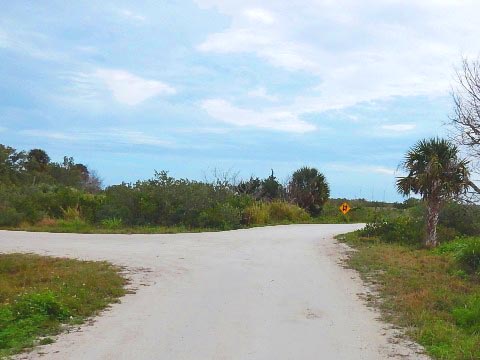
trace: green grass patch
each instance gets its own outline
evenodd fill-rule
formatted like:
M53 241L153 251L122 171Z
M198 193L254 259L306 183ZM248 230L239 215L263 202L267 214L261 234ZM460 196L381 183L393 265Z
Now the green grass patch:
M352 253L348 261L349 265L360 272L364 280L375 285L382 299L379 304L386 320L403 327L409 337L421 344L431 356L437 359L480 359L480 279L477 273L466 272L456 256L458 249L464 248L464 245L456 244L433 250L420 249L414 245L389 243L381 241L374 237L360 237L358 232L340 236L339 239L359 250Z
M118 227L106 226L102 224L99 225L91 224L84 222L73 222L57 221L54 225L33 224L21 224L17 227L0 227L1 230L20 231L40 232L61 233L72 233L95 234L164 234L187 233L212 232L221 231L220 229L208 228L195 228L183 226L158 226L154 225L138 226L127 226L123 225Z
M54 341L49 337L61 331L63 325L82 323L85 319L97 313L119 299L125 292L124 288L125 280L119 273L120 269L106 262L94 262L48 257L26 254L0 254L0 358L14 354L38 344L47 344Z

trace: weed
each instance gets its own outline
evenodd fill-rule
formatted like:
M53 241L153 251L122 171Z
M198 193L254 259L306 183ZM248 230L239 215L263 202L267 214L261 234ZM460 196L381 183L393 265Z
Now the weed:
M117 229L121 227L122 227L123 223L122 219L114 217L113 218L105 219L101 221L102 226L103 226L108 229Z
M243 214L244 222L248 225L256 224L257 225L263 225L268 224L270 220L270 216L268 206L266 203L255 203L245 209Z
M63 214L63 218L68 221L75 220L79 220L81 219L81 215L79 205L74 206L76 207L67 207L66 209L62 208L61 209Z

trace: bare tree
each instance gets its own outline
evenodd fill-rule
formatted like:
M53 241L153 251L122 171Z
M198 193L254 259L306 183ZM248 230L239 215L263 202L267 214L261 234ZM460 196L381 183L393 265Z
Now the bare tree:
M454 102L454 114L451 119L455 131L453 135L453 140L464 149L469 157L473 172L480 174L480 59L474 60L463 58L461 69L457 69L456 74L457 85L453 89L452 94ZM480 196L480 188L472 182L470 186L477 198Z

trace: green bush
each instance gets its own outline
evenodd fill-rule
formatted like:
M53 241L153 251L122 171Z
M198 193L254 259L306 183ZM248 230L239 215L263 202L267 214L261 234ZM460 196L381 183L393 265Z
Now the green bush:
M471 298L464 306L456 308L452 311L452 315L458 325L466 330L471 333L480 333L480 298L478 295Z
M98 213L105 199L105 194L95 194L83 193L79 198L79 205L82 218L91 223L94 223L98 221Z
M441 243L445 243L453 240L461 235L456 229L447 227L443 225L438 225L437 228L437 238L440 244Z
M445 205L440 213L439 222L440 225L453 229L460 234L470 236L480 235L480 206L471 204L461 204L452 202Z
M16 226L20 224L24 219L24 215L20 213L16 210L12 208L7 208L5 209L1 209L0 212L0 226Z
M434 250L435 253L441 254L445 254L449 253L453 254L457 254L461 251L468 246L468 239L464 238L458 238L453 241L451 241L443 243L435 249Z
M465 244L459 248L455 255L457 260L463 268L464 267L468 271L472 272L476 272L480 270L480 238L468 238L461 241Z
M407 244L415 244L420 243L424 236L424 225L423 220L415 219L405 216L400 216L393 219L375 221L367 224L360 232L360 236L371 237L377 237L383 241L391 243L395 243L395 242Z
M109 187L104 192L105 197L97 213L99 220L114 218L122 219L123 223L129 225L151 225L196 227L208 217L208 213L214 211L220 212L227 211L232 207L236 207L235 201L231 198L235 196L232 190L227 185L205 183L183 179L174 179L165 172L158 172L153 179L130 184L123 184ZM216 209L220 204L231 204L223 209ZM238 202L240 207L246 201L243 196ZM225 224L222 219L219 224Z
M224 204L220 204L210 209L203 211L199 216L199 226L205 228L214 228L224 230L228 230L235 229L240 227L241 221L241 215L240 210L227 203Z

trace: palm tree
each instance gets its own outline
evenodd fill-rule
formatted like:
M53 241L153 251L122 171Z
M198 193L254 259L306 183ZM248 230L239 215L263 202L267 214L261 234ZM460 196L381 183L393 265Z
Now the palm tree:
M313 216L318 216L321 212L330 195L330 189L325 176L316 169L307 167L302 167L293 173L293 174L288 187L290 199L299 206L305 209Z
M400 165L409 175L397 179L397 189L400 194L407 196L412 193L420 195L425 203L427 208L427 216L425 246L434 248L437 244L437 235L436 230L440 210L445 201L456 197L466 192L471 183L469 179L468 161L459 158L458 148L447 140L436 138L428 139L424 139L418 142L407 152L404 160Z

